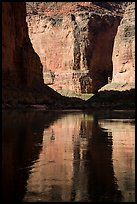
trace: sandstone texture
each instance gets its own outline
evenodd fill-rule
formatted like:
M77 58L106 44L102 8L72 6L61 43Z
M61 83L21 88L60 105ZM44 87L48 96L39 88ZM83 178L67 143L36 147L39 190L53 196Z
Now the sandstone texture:
M118 26L118 31L116 36L115 39L113 53L113 59L112 57L113 63L113 78L112 82L121 83L134 83L135 81L135 2L134 2L128 6L125 11L123 19L122 19L119 28Z
M95 93L103 86L112 80L112 73L113 69L112 60L113 45L118 26L122 17L126 4L119 3L103 2L38 2L27 2L27 20L29 31L29 35L35 51L38 53L43 67L43 73L44 83L48 85L60 93L65 94L68 89L69 92L80 93Z
M102 87L98 92L98 93L91 98L87 101L87 106L89 106L93 108L105 108L103 107L110 109L135 109L135 4L133 1L132 3L128 5L126 9L123 17L118 28L118 31L115 38L112 59L113 63L113 67L112 82Z
M132 3L128 5L126 9L122 19L119 26L118 25L118 30L115 38L113 52L112 58L113 64L113 68L112 83L109 84L103 87L101 90L127 90L134 89L135 87L135 2L132 2Z

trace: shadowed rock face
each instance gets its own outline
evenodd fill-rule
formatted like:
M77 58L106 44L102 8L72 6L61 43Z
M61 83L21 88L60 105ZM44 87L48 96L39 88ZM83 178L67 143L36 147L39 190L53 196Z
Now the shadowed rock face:
M120 19L112 16L110 16L106 15L99 19L98 16L93 16L89 23L89 31L90 29L89 36L90 42L88 54L90 53L90 56L88 60L89 64L89 69L90 75L92 79L92 91L93 93L112 80L112 73L113 69L112 60L112 55L114 39L116 34L118 25L119 25Z
M42 69L42 65L38 56L33 49L28 35L28 30L26 22L26 7L24 2L20 3L16 3L4 2L2 4L2 68L3 80L3 84L9 86L16 86L20 85L27 86L31 86L33 82L33 81L37 80L41 83L43 83Z
M28 2L27 5L27 20L29 31L29 35L34 48L40 57L43 67L44 82L49 85L54 89L59 92L67 89L76 93L95 93L100 88L112 80L112 72L113 68L112 61L112 57L113 45L118 26L122 17L123 7L116 3L112 4L94 4L91 2L82 2L66 3L68 2L32 3Z
M19 105L23 105L34 104L44 104L48 105L55 104L56 99L62 97L46 85L44 83L42 71L42 65L39 56L35 52L30 41L28 34L28 30L26 20L26 7L25 2L13 2L15 3L7 2L3 2L2 5L2 100L3 108L15 108Z

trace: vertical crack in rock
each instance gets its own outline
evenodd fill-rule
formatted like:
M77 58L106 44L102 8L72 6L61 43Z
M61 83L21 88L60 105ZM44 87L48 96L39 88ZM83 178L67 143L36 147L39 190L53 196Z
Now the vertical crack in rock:
M76 25L78 24L74 25L74 32L73 30L74 34L74 63L73 70L79 70L80 68L80 59L81 55L80 50L80 41L79 37L80 33L78 25Z
M106 84L110 83L112 76L113 67L112 60L112 55L114 40L117 30L118 26L120 22L120 18L119 17L115 18L113 16L109 16L105 15L101 17L96 15L92 15L90 19L88 26L89 26L89 36L91 47L92 58L88 60L90 75L92 79L92 92L95 93L103 86Z

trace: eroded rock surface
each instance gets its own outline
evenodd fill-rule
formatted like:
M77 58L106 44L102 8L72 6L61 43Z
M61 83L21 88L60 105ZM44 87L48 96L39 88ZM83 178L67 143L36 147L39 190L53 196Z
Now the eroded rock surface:
M51 2L33 3L27 2L27 20L30 38L34 48L40 57L43 67L44 82L57 91L62 93L68 90L75 93L95 93L100 88L112 80L112 53L114 40L124 9L119 2L119 4L115 3L87 2Z
M135 109L135 3L131 2L127 7L125 11L124 15L118 27L118 31L115 38L112 58L113 66L112 82L109 83L104 86L100 89L99 88L99 92L87 101L88 106L95 108L96 107L100 108L117 109Z
M115 39L113 53L113 79L112 81L116 83L123 83L127 84L134 83L135 81L135 2L134 2L128 6L125 11L123 19L122 19L119 28L118 26L118 31Z

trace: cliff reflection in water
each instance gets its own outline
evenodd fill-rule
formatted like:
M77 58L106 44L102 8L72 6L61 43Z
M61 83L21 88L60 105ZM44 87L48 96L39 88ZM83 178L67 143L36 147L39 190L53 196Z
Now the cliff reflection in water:
M92 113L85 113L78 111L76 112L37 112L10 114L5 114L3 120L3 138L3 191L4 199L15 200L27 202L52 201L88 201L92 202L105 201L111 201L115 202L122 201L126 202L131 201L135 201L135 168L134 164L135 160L135 150L134 146L135 142L135 125L128 120L126 124L124 120L116 122L109 120L100 119Z
M4 202L21 201L23 198L26 191L27 180L30 172L31 166L39 156L39 151L40 153L43 137L44 126L46 123L47 127L55 118L57 118L56 114L47 114L35 112L9 111L3 111L2 116L2 201Z

